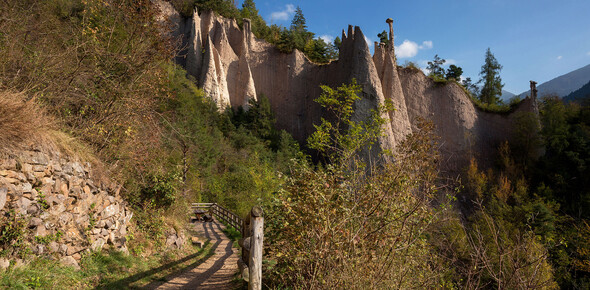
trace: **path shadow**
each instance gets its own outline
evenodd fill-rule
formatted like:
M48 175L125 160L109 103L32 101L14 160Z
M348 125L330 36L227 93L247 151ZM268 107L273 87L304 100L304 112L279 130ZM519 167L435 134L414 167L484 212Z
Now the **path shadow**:
M200 223L202 224L205 236L209 240L216 240L215 244L212 246L211 251L205 258L199 260L198 263L194 263L174 273L167 276L161 281L155 281L147 285L144 289L155 289L160 286L167 283L170 284L174 279L184 275L186 275L199 266L209 258L216 253L215 251L223 240L223 238L214 228L214 224L221 233L222 230L220 226L217 222ZM224 255L219 258L208 270L200 274L194 273L188 283L176 285L169 285L176 288L185 289L196 289L205 281L220 269L222 268L227 258L233 254L231 241L230 240L224 250ZM203 277L208 277L204 279Z
M211 277L215 273L221 269L225 263L226 260L233 254L232 245L232 241L228 240L228 242L224 250L224 255L219 258L208 270L199 275L203 277ZM206 281L205 279L200 279L200 281L189 282L185 287L189 288L194 289L198 288L202 283ZM211 230L216 234L218 233L213 230L213 223L210 223ZM218 223L214 223L221 232L222 230Z
M94 289L138 289L141 287L132 286L130 284L163 271L169 268L188 261L195 258L203 252L199 251L199 252L189 255L180 259L160 266L143 272L138 273L122 279L98 286ZM152 282L146 286L140 289L154 289L160 285L169 281L171 276L175 277L186 271L197 267L207 260L209 258L215 254L215 251L221 242L221 237L213 230L212 225L208 225L214 237L212 237L206 224L212 224L210 223L202 223L207 240L203 248L205 248L209 245L211 240L216 240L216 243L212 246L207 255L201 258L184 268L178 270L177 272L165 277L165 281L156 281Z

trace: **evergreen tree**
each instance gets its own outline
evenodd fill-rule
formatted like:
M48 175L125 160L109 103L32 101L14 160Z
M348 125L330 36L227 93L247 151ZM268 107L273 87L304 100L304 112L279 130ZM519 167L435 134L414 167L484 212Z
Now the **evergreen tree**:
M341 39L338 37L336 37L333 43L334 47L339 51L340 47L342 43Z
M327 45L326 43L326 50L325 54L326 56L329 60L333 60L338 59L339 53L339 48L332 43L328 43Z
M323 39L319 38L311 41L306 45L305 50L305 54L313 61L317 63L326 63L331 59L327 56L329 51L328 46Z
M241 15L242 17L252 19L253 16L258 16L258 11L253 0L245 0L242 5Z
M279 33L278 38L275 43L278 49L282 52L288 53L292 52L294 48L296 48L294 33L290 30L284 29L283 27L283 30Z
M462 86L470 92L472 96L477 97L479 94L479 88L477 85L477 83L473 83L470 77L468 77L461 82Z
M442 66L446 61L447 60L442 59L437 55L435 55L434 60L428 62L427 70L429 70L429 75L432 76L444 77L445 72Z
M479 97L483 103L492 104L497 104L502 93L503 84L499 73L502 67L491 52L489 47L486 52L484 65L481 68L480 76L482 77L480 81L483 82L483 88L481 89L481 93Z
M259 12L253 0L245 0L242 5L241 14L241 18L247 18L251 20L251 28L253 33L259 38L266 39L269 35L271 33L271 29L267 25L263 18L259 14Z
M293 37L294 48L306 53L313 61L313 57L308 54L311 51L315 51L314 46L314 33L307 31L306 20L300 7L297 7L293 18L291 24L290 28L292 39ZM322 53L325 54L325 51Z
M463 72L462 68L455 65L451 64L447 70L446 75L446 79L449 80L453 79L457 81L459 80Z
M388 34L384 29L382 32L377 35L380 40L380 43L388 43Z
M292 20L290 29L292 30L299 33L307 32L306 20L303 14L302 9L298 6L295 11L295 14Z
M234 5L233 1L225 0L195 0L195 5L198 7L199 11L204 11L211 10L227 18L232 18L236 19L240 16L240 12Z

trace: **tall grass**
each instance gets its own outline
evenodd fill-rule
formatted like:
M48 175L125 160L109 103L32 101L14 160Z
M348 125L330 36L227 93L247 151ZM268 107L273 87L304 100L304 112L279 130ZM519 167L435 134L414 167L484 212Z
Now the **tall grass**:
M35 104L33 100L26 100L23 94L0 91L0 149L7 149L22 146L24 142L29 141L46 139L47 135L47 129L51 128L54 122L39 106Z
M0 289L97 289L120 289L139 288L158 281L164 281L171 275L202 262L212 254L211 244L206 244L203 249L191 246L187 246L182 250L162 252L146 257L127 255L117 251L94 252L84 256L80 262L80 270L70 266L66 266L58 261L44 257L36 258L26 265L17 268L11 267L0 274Z

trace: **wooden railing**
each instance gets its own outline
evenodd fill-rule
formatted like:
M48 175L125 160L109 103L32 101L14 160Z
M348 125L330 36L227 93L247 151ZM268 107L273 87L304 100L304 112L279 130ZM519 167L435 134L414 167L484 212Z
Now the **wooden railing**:
M262 208L257 206L252 208L244 220L240 217L216 203L193 203L191 208L196 209L207 210L213 215L235 229L240 231L242 238L237 242L242 249L242 255L238 260L238 264L242 278L247 281L249 290L257 290L261 289L262 275L263 234L264 221Z
M237 215L225 208L216 203L193 203L192 206L193 209L201 209L210 210L211 214L227 224L237 230L241 233L242 229L243 220Z

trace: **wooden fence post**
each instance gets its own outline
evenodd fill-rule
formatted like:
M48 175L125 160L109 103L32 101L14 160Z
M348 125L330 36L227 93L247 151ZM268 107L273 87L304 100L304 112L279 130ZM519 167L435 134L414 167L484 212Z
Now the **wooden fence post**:
M260 290L262 283L262 272L263 238L263 227L264 221L262 208L258 206L251 209L250 229L252 234L250 238L250 254L248 266L249 268L249 281L248 290Z

